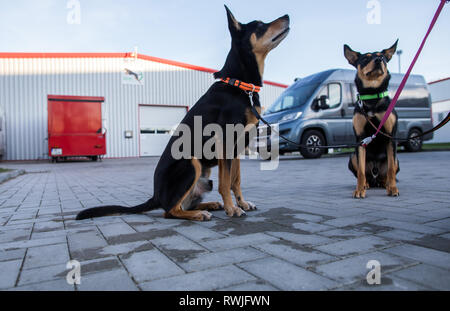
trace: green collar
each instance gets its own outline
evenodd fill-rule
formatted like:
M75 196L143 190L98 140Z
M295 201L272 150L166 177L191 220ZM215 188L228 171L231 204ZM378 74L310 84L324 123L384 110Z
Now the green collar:
M384 92L375 94L367 95L359 95L358 93L358 99L361 100L382 99L381 98L387 97L389 96L389 92L387 91Z

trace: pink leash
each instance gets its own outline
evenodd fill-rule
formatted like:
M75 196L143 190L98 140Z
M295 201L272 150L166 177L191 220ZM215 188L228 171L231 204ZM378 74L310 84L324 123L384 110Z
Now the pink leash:
M380 123L375 134L370 137L365 138L362 142L362 146L366 147L378 134L394 108L399 97L419 56L424 46L426 41L434 26L446 2L449 2L449 0L441 0L438 8L435 14L427 32L420 46L401 83L399 87L396 92L396 93L389 106L385 113L383 118Z

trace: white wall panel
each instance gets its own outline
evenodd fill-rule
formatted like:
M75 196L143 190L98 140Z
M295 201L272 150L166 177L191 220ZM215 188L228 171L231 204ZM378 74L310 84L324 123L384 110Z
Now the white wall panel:
M203 94L214 81L211 73L199 71L142 59L133 60L122 58L107 57L103 58L69 58L0 58L0 104L5 112L5 139L6 143L4 159L9 160L47 159L47 95L100 96L106 97L103 112L107 129L107 157L139 157L139 135L138 122L139 104L192 106ZM130 85L122 84L122 71L131 65L144 73L144 85ZM261 101L264 107L268 106L280 95L284 88L266 84L261 92ZM135 136L131 139L125 139L124 130L132 130Z

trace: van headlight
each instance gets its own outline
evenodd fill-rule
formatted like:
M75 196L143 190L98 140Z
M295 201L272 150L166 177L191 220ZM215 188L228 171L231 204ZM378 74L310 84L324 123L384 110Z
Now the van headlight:
M279 123L281 123L295 120L299 118L302 114L301 110L300 112L296 112L287 114L282 117L279 121Z

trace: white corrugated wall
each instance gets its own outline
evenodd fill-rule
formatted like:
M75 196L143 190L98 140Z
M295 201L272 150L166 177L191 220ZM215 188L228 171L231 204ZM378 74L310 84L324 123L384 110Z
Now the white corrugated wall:
M214 81L211 73L140 59L120 58L0 58L0 104L5 114L5 154L3 159L10 160L48 159L47 140L47 95L98 96L106 97L103 110L107 130L107 157L138 157L139 151L138 104L146 104L191 106L198 100ZM122 84L122 73L125 68L131 68L144 72L144 81L142 85L132 85ZM261 103L267 107L283 92L284 88L266 84L261 93ZM132 130L134 134L133 139L124 139L124 130Z

